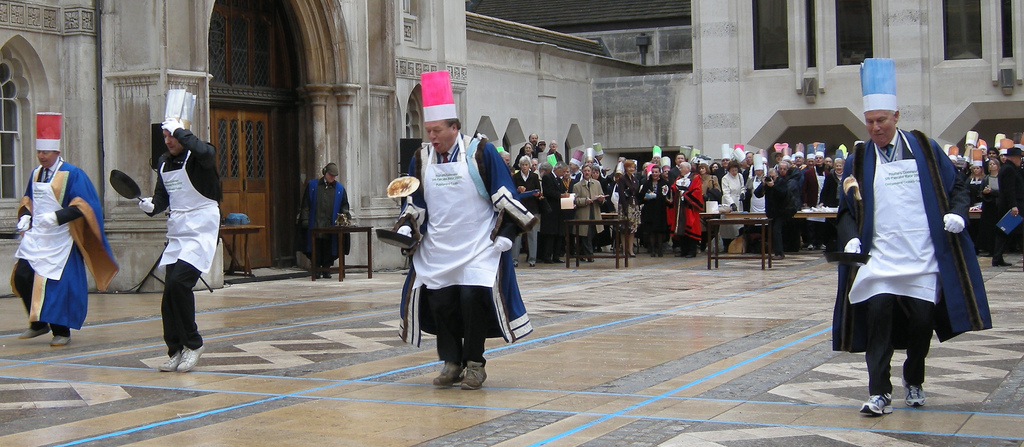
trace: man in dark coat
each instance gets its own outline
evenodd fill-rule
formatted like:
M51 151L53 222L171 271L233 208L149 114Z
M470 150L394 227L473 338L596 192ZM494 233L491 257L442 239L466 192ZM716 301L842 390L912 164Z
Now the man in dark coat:
M1011 215L1018 216L1020 211L1024 206L1024 179L1021 174L1022 146L1017 144L1006 151L1007 162L1001 166L998 174L999 194L997 198L997 216L1001 219L1008 211ZM997 228L994 231L994 245L992 263L993 267L1007 267L1013 265L1004 261L1003 254L1008 238L1006 233ZM1022 226L1018 226L1011 234L1020 234Z
M840 265L833 326L833 350L865 353L870 398L862 405L861 412L875 417L892 412L891 359L895 348L906 349L908 355L903 367L906 406L916 407L924 404L925 361L934 331L942 342L966 331L988 329L992 325L983 281L974 248L965 228L970 194L950 161L935 141L916 131L906 133L895 126L899 119L895 91L895 62L890 59L867 59L861 68L865 124L871 139L865 144L858 144L845 170L837 220L838 242L849 253L870 254L862 266Z
M337 235L321 234L313 241L311 229L334 226L338 214L342 214L349 218L351 217L347 192L342 184L337 180L339 169L335 163L329 163L322 170L322 178L309 180L303 196L300 208L300 225L307 230L305 252L310 258L312 268L330 269L339 255L338 250ZM345 255L349 254L350 246L349 235L345 234L342 240ZM319 259L311 259L313 244L317 244L317 251ZM322 271L320 277L325 278L331 278L330 271Z
M559 240L565 239L564 221L560 207L560 200L563 194L569 192L560 179L568 169L564 162L558 162L553 169L553 172L545 172L541 178L542 200L546 201L550 210L541 216L540 227L540 249L538 255L539 261L550 264L562 262L556 249ZM543 172L547 163L541 163L541 171Z
M766 177L765 181L760 184L753 192L754 196L760 198L765 196L766 217L771 219L771 229L772 233L771 248L773 255L773 260L780 260L785 258L784 247L783 230L796 211L792 205L794 203L791 181L786 175L790 166L789 161L781 161Z

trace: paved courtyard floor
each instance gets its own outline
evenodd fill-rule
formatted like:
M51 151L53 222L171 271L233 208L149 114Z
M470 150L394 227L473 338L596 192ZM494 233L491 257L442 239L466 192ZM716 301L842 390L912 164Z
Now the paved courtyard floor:
M893 359L895 413L877 419L857 412L867 393L863 355L832 352L830 331L836 272L820 255L804 252L775 263L775 268L762 272L758 261L724 261L718 270L707 271L703 259L637 257L628 269L614 269L611 259L574 269L552 264L517 270L535 332L513 345L492 339L488 344L487 380L482 390L438 389L430 384L440 367L430 337L419 348L403 344L397 337L399 290L404 279L402 272L375 272L372 279L351 272L344 282L304 278L237 284L212 292L197 292L198 323L207 347L197 370L186 374L157 372L154 368L166 359L159 314L160 294L92 294L88 321L65 348L50 348L48 336L18 341L27 323L20 299L0 299L0 446L58 445L399 446L424 445L570 446L939 445L1020 445L1024 439L1024 275L1020 268L982 268L996 328L932 345L925 386L929 401L922 409L905 408L900 380L902 353Z

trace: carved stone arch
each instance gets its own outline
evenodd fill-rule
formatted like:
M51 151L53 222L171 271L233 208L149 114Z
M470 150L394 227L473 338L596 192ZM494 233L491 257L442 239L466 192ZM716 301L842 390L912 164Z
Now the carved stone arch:
M15 35L0 46L0 61L6 64L10 70L10 79L15 89L13 97L16 108L18 138L13 148L15 153L14 185L24 185L26 181L21 175L27 175L27 168L36 164L34 149L35 137L35 112L60 112L61 101L51 98L50 83L43 63L34 47L23 36ZM18 197L17 193L12 196L5 192L5 197Z
M302 68L303 84L324 84L335 85L347 83L352 77L348 71L350 66L349 59L350 53L347 49L346 24L339 2L326 0L289 0L293 16L288 19L293 21L293 27L300 39L304 53L304 64Z
M421 85L417 84L409 96L405 106L405 113L402 122L404 122L402 133L403 137L409 139L423 137L422 127L423 123L422 118L422 106Z
M32 44L20 35L15 35L0 46L0 57L10 62L12 66L13 74L19 82L18 87L24 92L30 92L32 97L26 99L36 111L59 111L51 109L51 104L55 103L59 105L61 101L56 101L51 98L50 85L44 64Z
M345 83L352 76L348 71L348 58L345 21L338 2L327 0L287 0L287 17L301 47L303 64L300 68L301 84L332 85ZM210 0L205 18L206 22L200 25L202 29L209 29L210 19L213 13L215 2Z

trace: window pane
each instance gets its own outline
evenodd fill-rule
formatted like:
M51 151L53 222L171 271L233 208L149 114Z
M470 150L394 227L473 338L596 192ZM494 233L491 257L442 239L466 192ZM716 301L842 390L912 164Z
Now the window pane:
M2 133L0 136L0 164L5 165L14 165L15 161L14 155L15 153L15 134L11 133Z
M837 42L837 65L856 65L861 63L864 59L872 57L872 50L873 44L871 11L870 0L836 0Z
M270 86L270 46L270 33L269 24L264 21L258 21L255 25L254 29L253 56L253 82L255 86L261 86L266 87Z
M230 123L229 135L230 141L229 145L230 155L230 173L228 177L233 178L238 178L239 174L238 138L239 138L238 131L238 120L231 120Z
M246 170L245 178L249 179L254 178L254 146L253 123L252 121L245 121L244 126L244 130L245 134L244 138L245 144Z
M220 177L228 177L227 167L228 165L228 158L227 121L224 119L219 119L217 123L217 140L219 168L219 173Z
M788 31L786 2L774 0L753 0L754 50L754 69L771 69L788 68Z
M13 99L17 96L16 85L14 82L4 82L2 89L3 98L9 99Z
M1002 56L1005 58L1013 58L1013 32L1012 11L1011 0L1002 0L1002 9L1001 13L1002 21Z
M249 44L248 21L242 17L234 17L231 23L231 61L232 83L236 85L248 85L249 81L248 62Z
M226 66L225 18L219 12L215 10L211 18L211 22L209 36L209 43L210 71L213 77L212 82L219 83L227 83Z
M15 101L11 100L3 100L2 110L3 118L0 130L9 131L17 131L17 106Z
M16 192L15 194L16 187L14 183L15 179L14 170L14 166L10 167L3 167L0 171L0 177L2 177L2 192L0 192L0 197L5 198L16 198Z
M257 121L255 135L256 142L255 147L255 178L263 179L266 175L265 173L266 129L263 121Z
M975 59L981 58L982 47L981 42L981 21L980 0L944 0L945 60Z
M7 64L0 64L0 82L5 82L9 80L10 78L11 71Z
M807 0L806 5L807 14L806 27L807 53L807 63L808 67L816 67L816 33L814 0Z

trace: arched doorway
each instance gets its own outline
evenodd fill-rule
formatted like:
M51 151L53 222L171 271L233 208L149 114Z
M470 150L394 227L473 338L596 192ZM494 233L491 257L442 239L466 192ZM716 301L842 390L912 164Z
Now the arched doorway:
M251 0L240 2L217 0L211 13L209 37L211 140L218 150L217 161L224 193L221 205L222 214L245 213L253 224L264 226L263 230L249 238L247 249L253 268L293 263L295 224L299 200L299 138L297 107L300 63L293 55L302 54L287 20L292 15L285 1Z

